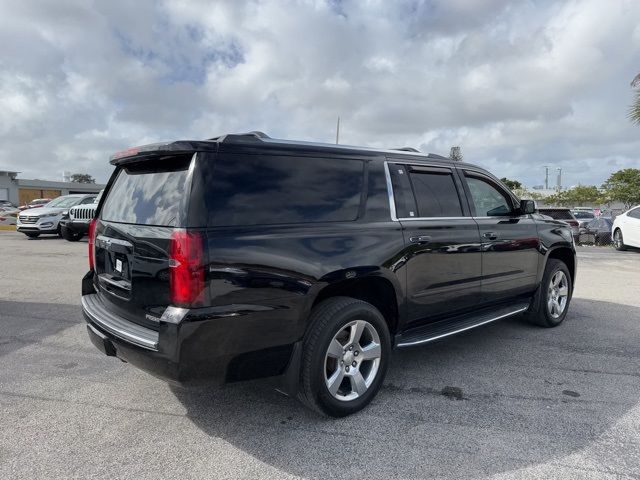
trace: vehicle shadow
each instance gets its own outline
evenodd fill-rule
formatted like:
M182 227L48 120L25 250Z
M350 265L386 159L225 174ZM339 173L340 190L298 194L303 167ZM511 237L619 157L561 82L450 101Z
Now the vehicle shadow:
M571 465L568 455L590 449L640 398L640 351L637 346L639 308L581 299L574 299L568 319L559 329L534 328L520 318L506 320L425 346L395 351L384 386L368 409L343 419L323 418L305 409L298 402L274 392L272 381L237 384L220 389L209 388L187 389L172 387L173 394L186 407L188 418L209 436L220 438L278 470L306 478L417 478L489 475L554 461ZM612 473L619 464L619 456L597 453L598 462L611 463ZM585 468L578 461L574 468Z

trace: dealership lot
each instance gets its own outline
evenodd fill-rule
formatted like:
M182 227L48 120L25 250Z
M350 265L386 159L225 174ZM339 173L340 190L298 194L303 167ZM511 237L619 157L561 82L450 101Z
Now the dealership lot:
M176 389L115 359L102 356L88 341L79 306L80 280L87 269L86 242L72 243L54 237L29 240L16 232L0 232L0 478L335 478L364 479L448 477L505 478L640 478L640 252L616 252L609 248L580 247L577 288L568 318L560 328L550 330L531 327L519 319L498 322L425 347L396 351L382 392L365 411L340 421L320 418L272 389L271 382L237 384L223 389Z

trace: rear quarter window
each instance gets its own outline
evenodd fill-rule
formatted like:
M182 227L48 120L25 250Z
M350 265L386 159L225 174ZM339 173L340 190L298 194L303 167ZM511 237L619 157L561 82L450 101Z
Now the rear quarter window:
M219 154L214 162L206 189L205 200L208 212L208 225L213 226L226 226L288 224L322 222L343 222L356 220L360 208L364 174L364 161L350 159L237 154Z

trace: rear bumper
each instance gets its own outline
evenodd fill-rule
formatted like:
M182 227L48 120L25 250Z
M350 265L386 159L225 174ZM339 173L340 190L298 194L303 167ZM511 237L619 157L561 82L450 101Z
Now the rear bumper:
M98 294L89 293L82 296L82 309L92 343L106 355L117 357L155 376L176 384L222 383L284 374L290 360L294 341L288 343L285 337L274 337L273 331L255 331L256 325L268 329L263 312L238 312L238 305L191 310L168 307L155 330L138 325L116 314L103 303Z

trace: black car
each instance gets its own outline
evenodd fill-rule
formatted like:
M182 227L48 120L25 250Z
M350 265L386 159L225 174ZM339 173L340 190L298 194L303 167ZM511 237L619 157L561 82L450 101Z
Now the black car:
M569 227L561 221L535 218L533 201L519 201L495 176L476 166L409 149L382 150L272 139L258 132L220 136L206 141L179 141L133 148L112 156L115 168L89 229L89 271L82 283L82 307L92 342L107 355L116 356L168 381L187 384L208 380L227 382L266 376L281 376L283 390L321 413L340 417L357 411L370 402L382 385L392 349L419 345L521 313L534 323L546 327L558 326L566 316L576 274L576 254Z
M612 236L611 236L613 224L613 219L609 217L601 217L593 220L587 224L583 232L580 236L580 243L591 243L595 245L610 245L612 242Z

